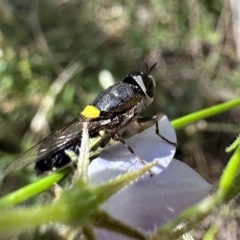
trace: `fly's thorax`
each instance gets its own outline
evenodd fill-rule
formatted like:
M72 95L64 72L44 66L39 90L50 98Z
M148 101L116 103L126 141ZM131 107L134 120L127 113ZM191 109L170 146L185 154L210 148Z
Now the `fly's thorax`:
M100 110L100 115L110 114L115 115L115 114L124 113L133 108L141 102L141 103L145 100L145 96L142 92L138 87L128 83L122 82L121 82L114 85L107 89L96 98L91 104L93 106Z
M90 118L95 118L101 116L106 117L110 117L115 116L121 113L126 113L129 111L134 111L135 114L139 113L144 106L148 106L153 100L155 93L155 81L153 77L148 73L144 73L137 71L135 71L125 77L120 83L115 84L104 91L87 107L86 107L81 114Z

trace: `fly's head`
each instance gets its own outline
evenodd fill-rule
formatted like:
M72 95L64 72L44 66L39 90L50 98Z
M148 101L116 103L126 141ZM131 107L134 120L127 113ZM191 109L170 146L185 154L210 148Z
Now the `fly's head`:
M156 65L156 62L149 70L146 64L147 72L145 73L138 71L134 71L125 77L122 82L127 83L133 85L138 88L144 98L144 102L147 106L148 105L152 102L155 95L156 86L155 84L155 80L151 74L150 74L152 70Z

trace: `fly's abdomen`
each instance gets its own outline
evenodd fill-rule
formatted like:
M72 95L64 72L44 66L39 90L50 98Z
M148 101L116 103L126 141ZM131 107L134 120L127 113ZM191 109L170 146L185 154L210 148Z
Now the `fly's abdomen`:
M73 151L78 157L79 153L79 149L81 142L80 140L79 140L69 146L67 146L63 149L60 150L55 153L48 156L41 160L37 161L35 165L35 169L37 173L37 175L40 175L46 172L48 172L52 171L56 169L60 169L68 165L72 162L70 158L66 153L66 151Z

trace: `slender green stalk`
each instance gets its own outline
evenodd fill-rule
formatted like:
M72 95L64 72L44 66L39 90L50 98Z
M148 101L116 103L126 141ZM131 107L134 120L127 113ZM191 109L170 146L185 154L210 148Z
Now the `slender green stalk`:
M238 146L231 158L224 170L219 182L219 189L222 189L222 191L227 191L228 193L230 189L231 191L232 185L233 187L234 180L239 173L240 163L240 146Z
M238 98L221 104L220 104L192 113L185 116L172 121L171 122L172 126L176 129L181 128L196 121L218 114L231 109L237 106L240 106L240 98Z
M66 168L62 170L50 175L40 179L37 181L21 188L1 198L0 199L0 207L5 207L13 205L15 205L28 199L50 188L55 183L59 182L70 170L70 168Z

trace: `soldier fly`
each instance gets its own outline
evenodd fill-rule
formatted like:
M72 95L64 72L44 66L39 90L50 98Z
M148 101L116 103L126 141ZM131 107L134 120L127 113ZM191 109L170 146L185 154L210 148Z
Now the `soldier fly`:
M139 122L143 122L151 120L156 121L156 133L166 141L173 144L158 133L159 131L156 117L146 118L137 118L137 116L143 107L149 105L153 100L155 93L155 80L150 74L152 70L156 65L156 62L150 69L146 66L148 72L144 73L138 71L134 71L126 76L122 81L111 86L97 96L95 100L91 104L87 105L83 111L78 116L78 117L69 122L62 128L52 133L44 139L24 153L8 166L5 172L6 173L17 170L35 161L35 169L38 175L61 168L71 163L71 159L66 153L69 149L78 155L81 142L83 122L88 122L89 139L94 138L100 135L100 132L105 131L95 148L101 147L102 148L106 146L111 139L122 142L133 153L135 152L125 142L121 137L127 125L135 119Z

